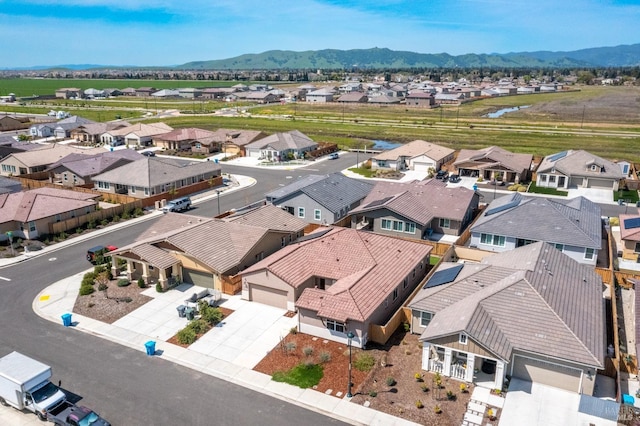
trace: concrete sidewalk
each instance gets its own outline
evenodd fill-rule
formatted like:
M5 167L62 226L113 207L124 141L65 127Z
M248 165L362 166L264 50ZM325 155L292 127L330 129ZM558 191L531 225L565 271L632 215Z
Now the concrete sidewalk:
M297 319L284 317L284 310L245 301L236 296L226 296L222 305L235 311L224 324L222 328L215 327L187 349L165 342L187 324L187 319L178 317L176 307L194 291L199 288L184 284L176 289L163 293L158 293L152 288L145 291L153 300L112 324L108 324L76 314L72 314L72 327L79 330L143 352L147 341L156 341L156 356L198 371L303 407L351 424L360 425L414 425L414 423L352 403L349 398L339 398L315 391L272 381L270 376L251 370L265 354L277 344L281 336L297 323ZM34 312L43 318L63 326L61 316L72 312L84 272L54 283L37 296L32 305ZM256 334L254 325L258 323L260 328ZM0 410L0 420L4 419L3 414L4 410Z

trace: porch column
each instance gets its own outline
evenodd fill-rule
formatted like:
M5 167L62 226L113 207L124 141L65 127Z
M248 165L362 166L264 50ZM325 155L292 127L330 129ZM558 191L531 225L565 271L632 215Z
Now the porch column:
M163 289L166 289L168 286L168 281L166 275L165 269L160 269L159 272L159 276L158 281L161 285Z
M430 344L427 342L423 342L422 361L422 369L426 371L429 371L429 365L431 349Z
M514 182L517 184L521 183L520 182L520 175L521 174L517 173L516 172Z
M502 389L504 381L505 370L505 366L504 362L500 361L497 361L495 373L495 381L494 385L495 389Z
M146 263L142 263L143 271L142 277L146 285L147 284L149 283L149 265Z
M452 350L449 348L445 348L444 360L443 371L443 375L447 376L451 376L451 368L452 354Z
M117 277L119 275L118 264L118 260L115 256L111 256L111 272L113 277Z
M471 383L473 382L474 373L475 355L471 353L467 353L467 364L465 374L465 381Z
M127 259L127 268L126 272L127 274L127 278L130 282L133 278L132 279L133 266L132 268L133 263L132 261Z

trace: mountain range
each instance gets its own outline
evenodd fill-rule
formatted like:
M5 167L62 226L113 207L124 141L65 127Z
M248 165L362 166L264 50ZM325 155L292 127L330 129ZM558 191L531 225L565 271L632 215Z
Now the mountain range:
M454 56L446 53L428 54L405 51L396 51L385 48L343 50L331 49L304 51L293 51L273 50L255 54L245 54L233 58L190 62L180 65L155 66L150 68L158 69L191 70L276 70L289 69L293 70L308 69L398 69L421 68L576 68L628 67L640 66L640 44L601 47L570 51L547 51L480 54L467 54ZM59 65L57 66L39 66L21 69L37 70L48 69L69 69L74 70L116 68L149 68L141 66L75 65Z

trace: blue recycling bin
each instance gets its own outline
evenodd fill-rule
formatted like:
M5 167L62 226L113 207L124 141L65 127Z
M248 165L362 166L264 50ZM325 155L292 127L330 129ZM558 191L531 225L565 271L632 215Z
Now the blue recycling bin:
M623 394L622 396L622 400L623 404L630 405L634 405L635 401L635 398L631 395L627 394Z
M214 161L217 165L219 163L219 159L217 158L215 158Z
M147 355L151 356L155 355L155 346L156 342L154 341L148 341L145 343L146 353Z
M72 314L68 313L66 313L61 316L63 322L63 326L67 327L71 326L72 322Z

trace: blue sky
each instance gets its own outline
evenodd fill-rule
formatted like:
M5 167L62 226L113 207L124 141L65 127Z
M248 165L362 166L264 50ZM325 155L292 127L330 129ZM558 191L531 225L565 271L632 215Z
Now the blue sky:
M99 64L151 66L181 64L192 61L228 58L248 53L259 53L269 50L317 50L329 48L348 49L379 47L425 53L500 53L543 50L562 51L640 43L640 0L567 0L563 1L475 0L181 0L0 0L0 68L66 64Z

